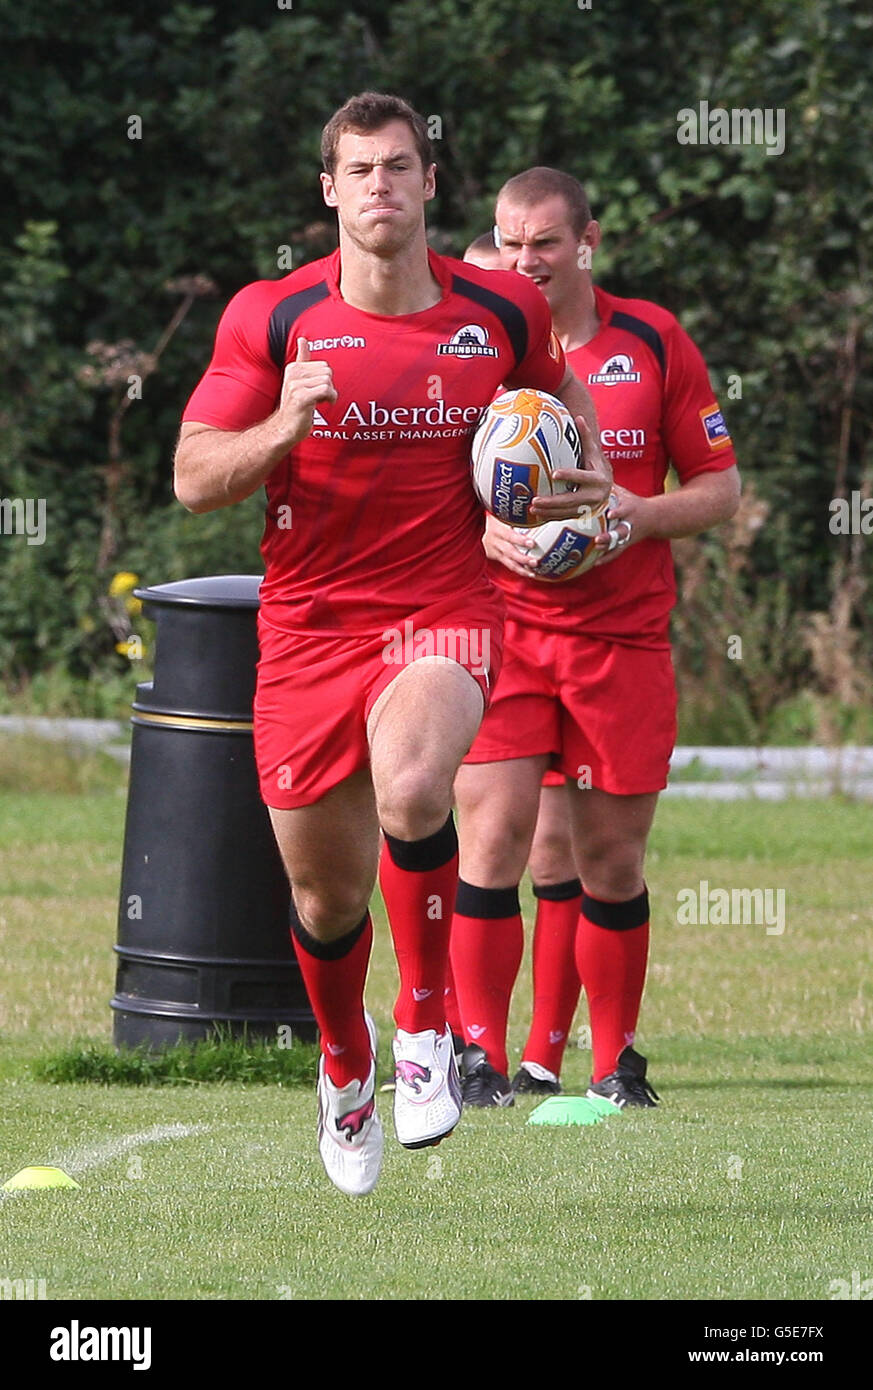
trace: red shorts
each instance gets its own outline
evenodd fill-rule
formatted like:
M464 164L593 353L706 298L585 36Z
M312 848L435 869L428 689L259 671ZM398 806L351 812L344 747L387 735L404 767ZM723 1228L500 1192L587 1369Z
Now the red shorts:
M610 793L627 795L653 792L665 788L676 735L676 689L670 650L638 648L575 634L557 633L506 620L504 658L500 679L466 763L485 763L543 754L553 754L553 769L560 769L559 783L565 776Z
M274 627L261 611L257 617L260 652L254 708L254 746L262 799L270 808L289 809L311 804L370 762L365 724L376 699L406 665L427 656L446 657L464 667L477 681L487 702L500 669L504 604L499 594L473 597L465 609L461 595L411 614L399 628L388 628L377 636L304 632L290 634Z

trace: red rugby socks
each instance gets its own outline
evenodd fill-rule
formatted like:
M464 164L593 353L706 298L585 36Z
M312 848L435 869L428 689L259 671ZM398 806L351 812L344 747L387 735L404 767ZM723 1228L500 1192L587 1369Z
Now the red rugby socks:
M537 903L532 952L533 982L533 1014L530 1031L522 1056L523 1061L534 1061L558 1077L581 989L575 955L582 887L577 877L560 884L532 886Z
M306 989L320 1032L326 1074L336 1086L343 1087L353 1080L366 1081L370 1067L370 1041L364 1018L363 993L372 943L372 923L368 913L352 931L331 942L320 942L302 927L293 902L290 914L292 939Z
M445 992L444 997L446 1020L454 1036L460 1038L463 1033L459 1004L450 959L447 964Z
M576 965L587 997L592 1036L593 1079L596 1083L615 1071L618 1059L625 1046L633 1044L646 975L649 934L649 910L648 895L645 889L638 897L624 902L601 902L583 892L576 942Z
M451 940L451 959L465 1040L483 1047L493 1068L508 1076L508 1063L506 1047L508 1016L512 991L522 959L524 937L517 886L503 889L480 888L459 880Z
M380 884L392 933L400 977L400 986L393 1013L397 1027L411 1033L433 1029L441 1036L446 1026L445 992L450 930L457 882L457 837L452 814L437 833L418 841L403 841L386 833L380 863Z

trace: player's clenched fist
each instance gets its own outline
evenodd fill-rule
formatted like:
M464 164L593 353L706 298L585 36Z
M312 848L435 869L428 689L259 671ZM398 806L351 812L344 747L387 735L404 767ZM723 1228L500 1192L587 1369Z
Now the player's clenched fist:
M315 407L321 402L334 403L337 399L337 392L333 384L332 369L326 361L310 359L308 341L304 336L297 339L297 357L285 367L280 402L276 415L277 422L281 425L290 448L301 442L309 433L312 427Z

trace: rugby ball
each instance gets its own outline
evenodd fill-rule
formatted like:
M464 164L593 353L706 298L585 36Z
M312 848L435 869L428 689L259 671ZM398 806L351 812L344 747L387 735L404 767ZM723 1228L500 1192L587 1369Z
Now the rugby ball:
M531 571L531 579L547 582L565 582L578 577L593 567L599 554L594 545L595 538L609 530L606 515L608 507L616 504L616 496L611 494L607 501L587 510L582 517L544 523L530 530L528 534L534 542L527 553L539 561L537 569Z
M533 498L573 490L572 485L553 477L555 469L582 467L581 448L577 427L570 413L560 400L542 391L524 388L502 393L489 404L474 436L471 455L472 480L476 493L486 509L501 521L516 527L531 528L543 524L529 511Z

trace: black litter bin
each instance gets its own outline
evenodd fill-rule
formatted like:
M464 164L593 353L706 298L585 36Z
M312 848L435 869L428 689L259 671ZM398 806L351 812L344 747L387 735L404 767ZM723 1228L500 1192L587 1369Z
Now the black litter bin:
M269 820L259 795L253 750L252 713L257 655L256 619L260 576L234 575L187 580L135 591L158 626L154 681L137 686L120 898L116 991L112 1001L115 1046L163 1046L206 1038L217 1030L288 1042L291 1037L314 1041L316 1029L289 934L289 888Z

